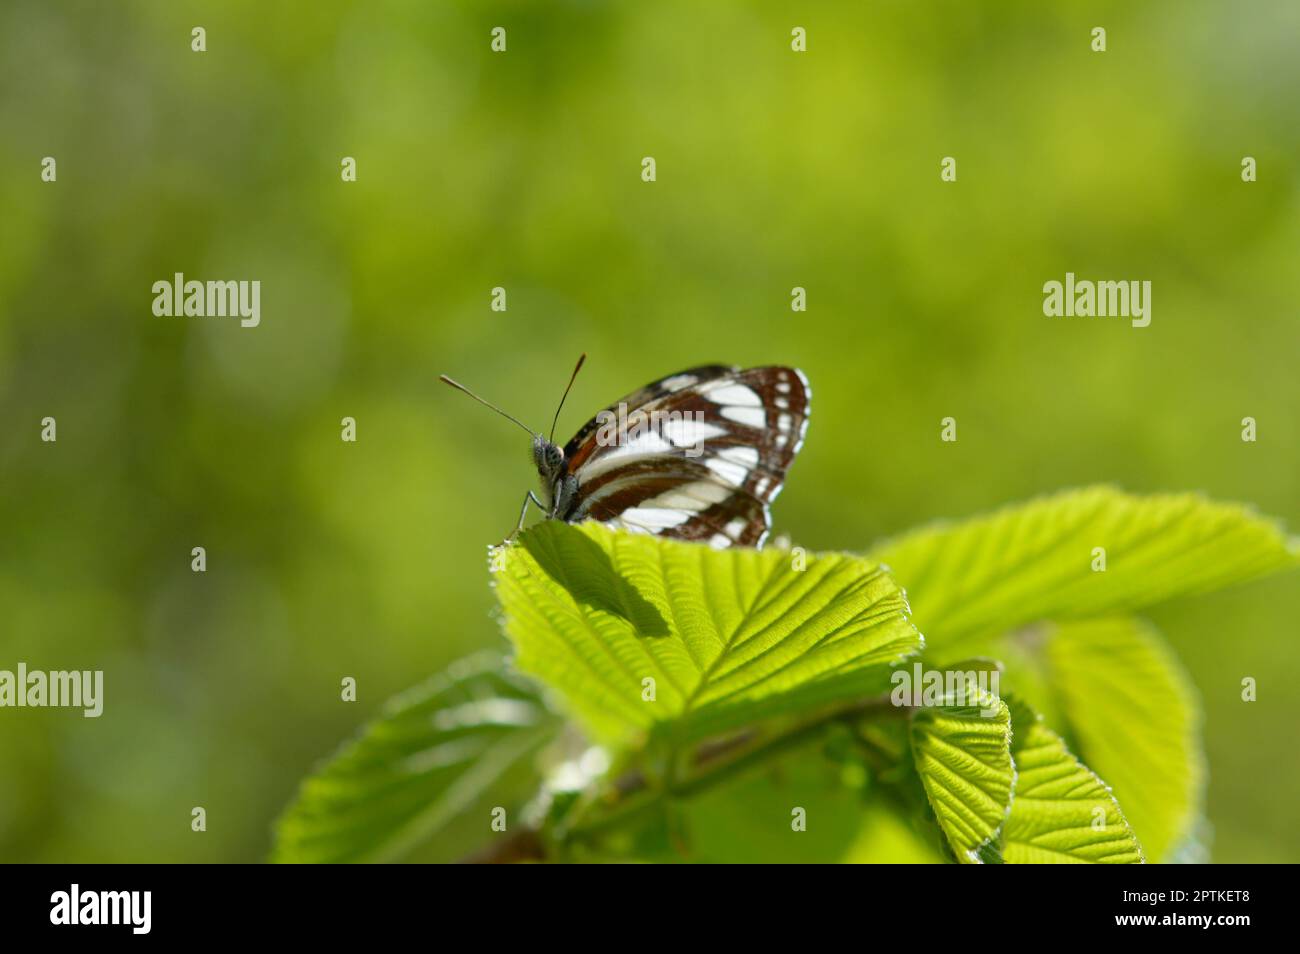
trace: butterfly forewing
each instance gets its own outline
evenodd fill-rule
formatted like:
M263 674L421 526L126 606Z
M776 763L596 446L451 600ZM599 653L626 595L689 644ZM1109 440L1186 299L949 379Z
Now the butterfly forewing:
M631 530L681 539L705 541L719 547L734 545L761 546L770 528L768 506L782 487L788 467L801 446L808 419L810 391L805 378L797 369L775 366L743 370L711 364L671 375L633 393L586 424L564 450L567 466L580 485L572 510L563 518L575 521L589 517Z
M695 387L726 375L733 375L738 371L735 367L715 364L696 367L664 377L632 392L610 405L585 424L564 447L565 458L570 462L570 470L580 466L583 459L597 447L594 441L589 443L588 439L597 429L601 414L612 412L617 413L621 405L629 409L645 408L668 395L690 387Z

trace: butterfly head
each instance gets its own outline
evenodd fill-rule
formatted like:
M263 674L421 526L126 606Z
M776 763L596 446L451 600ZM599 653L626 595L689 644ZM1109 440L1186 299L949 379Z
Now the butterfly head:
M565 452L553 441L554 433L560 410L586 357L585 353L579 357L552 423L550 437L544 437L534 432L520 421L447 376L441 375L441 380L511 421L529 433L533 437L532 448L534 462L542 481L544 491L551 499L552 513L557 506L565 505L572 500L577 488L577 479L566 475Z
M565 468L565 459L563 450L557 445L551 441L539 435L533 438L533 458L539 474L547 488L551 487L559 477L563 475Z

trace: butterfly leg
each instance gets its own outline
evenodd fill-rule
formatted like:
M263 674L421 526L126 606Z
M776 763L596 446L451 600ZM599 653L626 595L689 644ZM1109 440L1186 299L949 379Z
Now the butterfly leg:
M522 530L530 502L535 505L545 513L546 509L545 507L532 490L529 490L524 499L517 524L514 530L506 537L506 542L510 541Z

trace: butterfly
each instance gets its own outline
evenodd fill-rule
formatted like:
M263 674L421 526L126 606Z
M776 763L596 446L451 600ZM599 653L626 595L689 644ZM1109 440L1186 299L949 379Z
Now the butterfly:
M563 448L552 441L560 412L587 355L579 358L546 438L444 374L441 379L520 426L532 436L532 456L541 480L542 498L530 490L524 500L515 534L521 530L531 503L548 518L574 523L589 519L637 533L707 543L713 547L762 546L771 531L770 505L782 488L788 469L803 443L809 416L811 390L804 373L792 367L770 366L745 369L719 364L702 365L667 375L614 402L588 421Z

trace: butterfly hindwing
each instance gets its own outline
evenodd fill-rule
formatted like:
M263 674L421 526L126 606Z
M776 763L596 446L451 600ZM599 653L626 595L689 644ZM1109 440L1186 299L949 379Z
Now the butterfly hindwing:
M770 530L768 506L781 489L788 467L801 446L808 418L810 389L798 369L774 366L743 370L711 364L668 376L626 397L586 424L564 450L568 469L578 479L578 493L568 520L591 518L636 531L724 546L760 546ZM619 415L623 413L611 427L610 415ZM658 416L658 426L644 426Z

